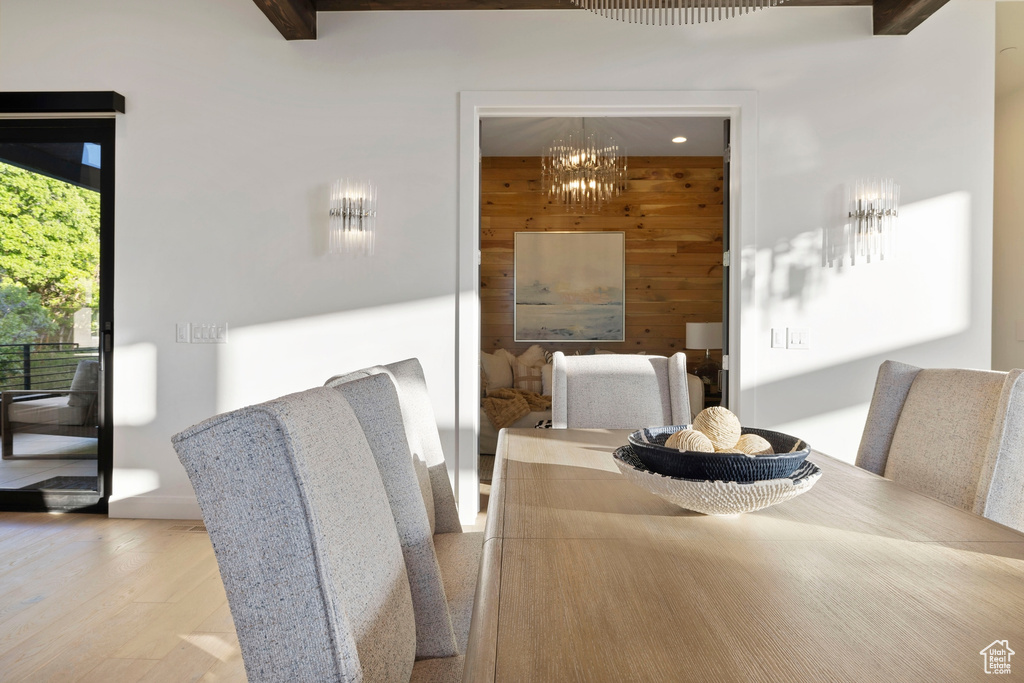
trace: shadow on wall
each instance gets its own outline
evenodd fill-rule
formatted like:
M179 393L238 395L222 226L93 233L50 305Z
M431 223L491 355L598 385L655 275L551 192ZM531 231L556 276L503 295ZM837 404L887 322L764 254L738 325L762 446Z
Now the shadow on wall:
M757 333L758 369L746 386L756 392L757 420L762 427L796 430L817 448L849 460L856 449L879 364L888 358L918 365L962 366L964 353L971 353L970 341L962 335L971 328L974 316L970 305L972 298L970 196L962 191L907 204L901 211L894 252L885 259L850 266L837 258L830 269L822 251L828 245L824 230L809 231L748 254L759 287L763 326ZM808 350L770 349L770 328L795 326L809 329L811 343Z

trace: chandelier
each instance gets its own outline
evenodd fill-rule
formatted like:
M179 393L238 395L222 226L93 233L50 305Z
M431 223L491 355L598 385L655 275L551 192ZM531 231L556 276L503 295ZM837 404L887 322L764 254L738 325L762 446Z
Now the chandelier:
M652 25L687 24L707 22L729 18L781 4L785 0L571 0L576 6L607 18L625 22Z
M599 209L604 201L616 196L625 188L627 173L626 157L612 137L586 132L584 121L580 129L569 132L566 136L556 139L548 148L542 159L542 179L548 195L565 205L567 211L578 209L583 211Z

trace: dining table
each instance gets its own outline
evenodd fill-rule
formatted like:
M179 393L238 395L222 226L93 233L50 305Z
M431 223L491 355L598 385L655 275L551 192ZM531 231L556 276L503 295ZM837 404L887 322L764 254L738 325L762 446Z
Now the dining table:
M823 473L811 490L775 506L736 516L710 516L683 509L625 480L611 454L627 442L628 430L506 429L500 432L485 526L484 545L464 671L464 681L929 681L991 680L994 673L1024 679L1024 533L948 505L856 466L812 450L808 457Z

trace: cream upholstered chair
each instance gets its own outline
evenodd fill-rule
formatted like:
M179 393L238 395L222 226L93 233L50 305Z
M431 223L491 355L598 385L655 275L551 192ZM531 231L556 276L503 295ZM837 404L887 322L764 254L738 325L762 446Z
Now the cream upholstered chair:
M174 436L172 442L192 481L215 551L250 681L313 680L346 681L411 679L416 653L416 626L406 566L381 477L356 415L338 392L320 387L212 418Z
M691 422L691 412L685 354L677 353L670 357L641 355L609 354L582 356L566 356L561 352L555 352L553 359L552 398L552 428L592 428L627 429L674 424L685 424Z
M461 526L457 532L431 534L430 511L437 508L425 502L433 498L425 464L413 453L406 437L402 408L391 372L382 365L329 380L329 384L344 396L357 416L380 468L402 543L411 583L417 618L417 656L438 657L464 654L467 643L483 541L482 532L462 533Z
M893 361L885 361L880 368L855 464L959 508L971 511L1013 528L1024 530L1024 382L1021 369L1009 373L963 369L923 369Z

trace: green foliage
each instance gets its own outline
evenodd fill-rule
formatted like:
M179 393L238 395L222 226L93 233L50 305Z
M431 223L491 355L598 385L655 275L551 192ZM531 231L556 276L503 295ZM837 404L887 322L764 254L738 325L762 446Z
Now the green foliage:
M58 324L50 327L47 336L56 334L59 339L71 339L74 312L83 307L97 307L91 290L98 277L99 255L99 193L0 162L0 286L5 290L19 285L39 298L37 302L49 312L48 318ZM33 322L32 330L46 328ZM27 299L22 304L31 308Z
M0 344L14 344L31 343L54 332L57 326L52 320L46 308L42 306L39 295L30 292L22 285L0 284Z

